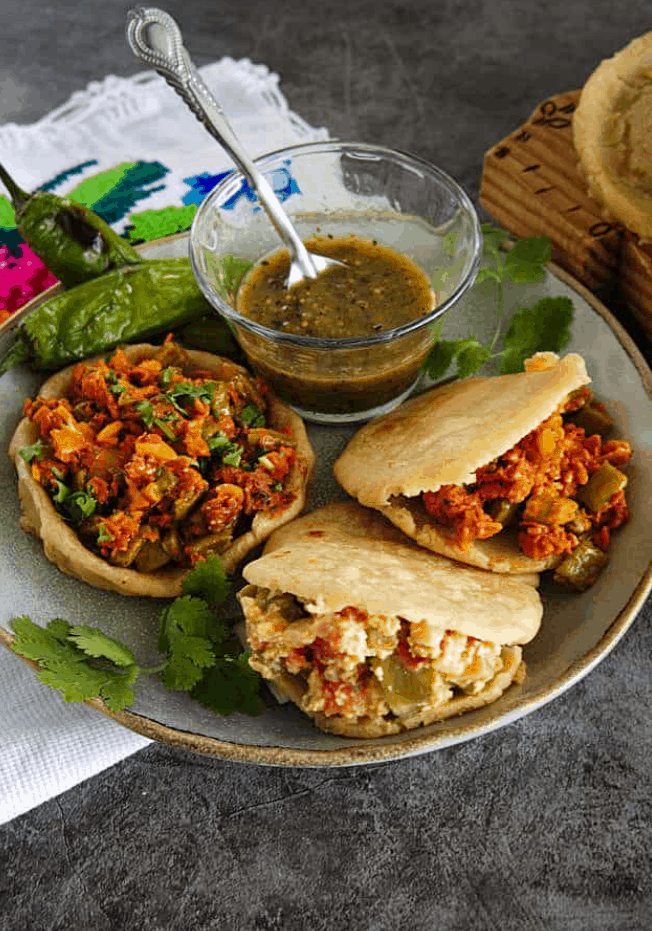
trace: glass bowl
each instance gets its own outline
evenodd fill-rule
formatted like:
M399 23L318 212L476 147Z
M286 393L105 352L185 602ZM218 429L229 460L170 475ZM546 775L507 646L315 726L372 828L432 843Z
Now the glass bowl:
M335 424L354 423L383 413L406 399L416 383L420 368L435 337L435 321L450 310L474 280L481 258L481 232L474 206L460 186L444 172L416 156L371 145L333 141L309 143L280 150L258 158L256 164L272 186L302 238L354 236L386 245L408 256L429 277L433 293L433 309L400 326L365 336L327 338L282 332L243 316L238 310L238 288L252 265L283 247L274 228L242 174L235 172L222 181L201 203L190 231L190 258L196 279L207 300L230 324L252 367L307 421Z

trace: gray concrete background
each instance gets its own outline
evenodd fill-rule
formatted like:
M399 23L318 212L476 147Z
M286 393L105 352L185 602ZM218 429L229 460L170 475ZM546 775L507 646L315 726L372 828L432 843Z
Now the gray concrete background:
M396 931L647 931L652 925L651 843L652 675L652 607L649 602L626 637L595 671L565 695L517 723L470 743L404 762L340 770L280 770L234 764L154 745L0 829L0 931L140 931L177 929L259 931ZM521 123L546 96L580 87L599 61L652 27L651 5L597 0L324 0L320 4L297 0L170 0L162 5L177 18L197 64L227 56L252 58L278 73L290 106L313 125L327 125L333 135L414 150L453 174L476 199L484 151ZM125 3L114 0L0 0L0 121L33 122L93 80L140 71L124 42Z

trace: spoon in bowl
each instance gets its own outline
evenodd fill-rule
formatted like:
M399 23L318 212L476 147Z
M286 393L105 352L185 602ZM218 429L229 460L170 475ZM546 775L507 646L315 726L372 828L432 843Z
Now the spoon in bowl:
M138 7L128 11L127 40L136 57L156 70L181 97L209 132L229 154L257 196L290 255L290 268L286 283L287 290L305 279L315 278L329 268L344 263L308 251L282 207L271 186L246 152L230 124L222 108L201 77L183 45L181 33L174 19L165 11L152 7Z

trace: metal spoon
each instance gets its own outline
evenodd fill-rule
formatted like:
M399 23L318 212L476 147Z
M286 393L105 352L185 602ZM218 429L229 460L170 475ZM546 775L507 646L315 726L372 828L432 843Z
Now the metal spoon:
M245 151L233 130L219 102L215 99L196 69L183 45L181 33L174 19L165 11L152 7L138 7L128 12L127 40L136 57L154 68L182 98L209 132L228 152L259 199L279 235L289 251L291 262L286 284L287 289L307 278L314 278L324 270L343 263L308 251L294 228L270 185Z

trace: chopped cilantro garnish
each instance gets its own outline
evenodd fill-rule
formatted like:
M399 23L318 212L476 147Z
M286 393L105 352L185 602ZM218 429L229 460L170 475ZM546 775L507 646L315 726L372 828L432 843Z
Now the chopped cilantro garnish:
M218 432L207 440L210 452L214 452L225 449L233 445L226 435L220 432Z
M165 607L159 616L159 648L166 658L154 667L141 667L130 648L92 626L74 626L56 617L44 629L25 616L13 620L14 636L12 650L39 665L39 680L62 692L64 702L80 702L100 697L111 711L120 711L134 702L134 684L141 675L160 674L167 689L188 691L192 698L216 714L227 715L237 711L252 715L261 711L258 699L259 677L248 665L248 654L243 652L224 621L217 617L214 608L228 596L230 586L218 557L212 556L189 572L184 582L182 595Z
M216 386L214 382L207 382L202 384L194 385L192 383L182 381L176 383L165 393L165 397L172 403L179 412L185 415L187 409L195 398L208 405L212 402Z
M260 427L265 426L265 419L263 414L256 405L250 402L239 413L239 418L244 425L248 427Z
M230 444L231 448L222 454L222 461L224 465L236 467L240 465L241 463L243 453L243 449L235 444Z
M153 420L154 425L156 425L164 434L168 439L172 440L176 440L177 436L164 419L156 416Z
M20 456L28 464L34 459L38 459L42 457L44 452L44 446L42 440L39 440L33 444L20 449Z
M537 352L544 351L558 352L568 344L573 316L573 304L568 297L543 298L531 307L522 308L517 311L503 334L504 301L503 286L506 279L518 284L535 283L545 277L545 266L551 257L551 243L547 237L530 237L517 242L507 252L502 248L509 238L508 233L483 223L483 252L486 264L479 270L474 287L495 289L497 313L497 323L493 338L488 345L482 344L475 335L459 340L436 339L423 366L424 373L434 380L441 379L456 362L456 377L468 377L478 372L486 362L495 361L501 375L521 371L525 360ZM444 282L455 273L456 268L442 268L435 273L434 287ZM444 249L449 255L454 256L454 233L445 236ZM501 335L503 349L497 349Z
M94 513L97 506L97 500L90 490L73 490L58 478L55 490L51 494L52 500L63 517L77 525Z
M173 368L167 367L160 372L159 377L159 382L162 387L167 387L171 382L173 375Z
M114 537L107 529L104 523L102 521L99 526L99 532L97 538L97 543L104 543L113 541Z
M147 400L140 400L134 406L135 410L138 412L145 426L150 427L152 426L154 419L154 409L152 403Z

